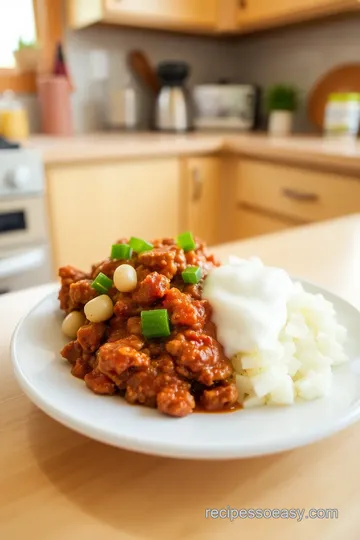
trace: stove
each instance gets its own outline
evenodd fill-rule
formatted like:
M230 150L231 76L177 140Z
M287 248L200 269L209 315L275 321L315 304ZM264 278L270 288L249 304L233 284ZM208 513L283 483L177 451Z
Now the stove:
M49 282L52 278L51 269L49 239L44 193L45 180L41 154L35 150L22 148L18 145L0 139L0 293L9 292Z

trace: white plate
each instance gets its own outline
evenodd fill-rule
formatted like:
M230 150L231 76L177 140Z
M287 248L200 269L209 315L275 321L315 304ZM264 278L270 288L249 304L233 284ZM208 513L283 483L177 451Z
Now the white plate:
M345 301L313 285L303 283L308 292L322 292L335 306L340 322L347 327L349 334L347 349L351 362L335 369L333 391L331 396L317 401L298 403L291 407L266 407L221 414L194 414L181 419L167 417L152 409L129 405L122 397L98 396L88 390L83 381L71 376L69 364L61 358L59 352L65 343L61 330L62 317L58 307L57 291L42 300L19 324L12 339L12 357L16 375L21 387L34 403L52 417L70 428L99 441L130 450L171 457L205 459L219 459L240 458L284 451L319 440L348 426L360 418L360 313Z

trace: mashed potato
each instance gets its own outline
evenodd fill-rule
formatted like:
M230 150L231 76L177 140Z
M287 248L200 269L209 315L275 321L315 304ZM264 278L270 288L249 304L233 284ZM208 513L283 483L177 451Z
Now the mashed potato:
M223 344L226 353L232 360L236 373L236 380L241 402L247 407L269 404L292 405L297 397L310 400L325 396L329 393L332 383L332 367L347 360L343 347L346 337L346 330L337 322L334 306L322 296L307 293L300 283L293 283L284 270L267 267L258 259L246 260L231 258L229 264L213 269L205 281L203 297L209 300L213 309L213 319L217 327L219 341Z

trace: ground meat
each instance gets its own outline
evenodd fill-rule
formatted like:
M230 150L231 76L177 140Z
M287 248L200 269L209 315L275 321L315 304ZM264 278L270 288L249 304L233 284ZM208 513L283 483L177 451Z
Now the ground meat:
M132 317L128 319L126 327L127 331L129 334L138 335L142 335L141 322L141 318L139 317Z
M208 255L203 249L199 249L199 248L194 251L190 251L185 254L186 261L187 265L192 266L197 266L201 267L202 271L202 278L206 277L210 270L215 267L221 265L213 255Z
M183 417L191 414L195 406L195 401L189 390L180 385L169 385L163 388L157 395L157 406L160 412L175 417Z
M186 267L186 262L183 250L175 246L162 246L164 247L155 248L150 251L146 251L138 255L139 263L150 268L152 270L164 275L170 279L171 279L178 273L182 272Z
M104 395L111 395L115 393L116 387L114 383L105 375L101 373L98 369L95 369L89 373L85 375L84 379L87 387L91 389L94 393Z
M101 272L113 280L114 270L126 262L134 267L137 274L138 284L134 292L122 293L113 286L107 291L114 304L114 315L104 323L87 322L78 330L77 339L67 344L60 353L72 366L71 372L74 376L85 380L86 385L96 394L109 394L120 393L130 402L158 408L161 413L180 418L191 413L199 402L204 410L213 411L231 408L237 398L236 387L233 383L233 368L217 338L215 325L211 321L211 308L209 303L202 299L203 279L197 284L186 284L181 275L187 266L201 266L204 279L211 268L219 265L215 258L207 253L205 244L196 238L196 249L185 253L174 238L163 238L152 241L154 248L139 254L134 253L129 261L108 258L92 266L91 273L87 274L69 266L60 269L61 287L59 294L60 306L67 314L75 309L82 310L86 303L96 297L97 293L91 286L93 279ZM142 334L140 311L161 308L168 310L172 333L166 338L145 339ZM123 238L116 243L128 243L128 239Z
M190 326L200 330L204 325L206 321L206 310L202 301L195 301L188 295L181 292L176 288L173 287L166 293L163 305L169 311L170 319L173 325Z
M88 359L89 358L81 356L83 357L78 358L73 366L71 370L72 375L78 378L83 379L84 379L85 375L92 371L92 367L89 364Z
M61 287L59 293L58 298L60 302L60 309L64 310L65 312L69 312L71 309L71 303L69 293L71 284L84 279L88 277L85 273L71 266L60 267L58 275L61 279Z
M221 410L229 408L237 402L238 396L238 392L235 383L229 383L217 386L211 389L204 391L201 397L201 403L205 409L210 411Z
M165 246L176 246L176 241L172 238L163 238L159 239L156 239L151 241L152 245L156 248L159 248Z
M214 382L224 380L230 377L233 371L230 361L224 356L222 348L216 340L208 335L190 330L184 332L179 334L173 339L167 343L166 349L170 354L176 358L176 370L179 375L188 379L194 379L207 386L211 386Z
M96 265L92 267L92 278L95 279L96 277L100 272L104 274L111 279L113 279L113 274L117 267L124 263L131 264L131 261L119 260L108 258Z
M141 281L137 288L132 295L133 301L140 304L150 304L164 297L165 293L170 287L170 280L164 275L160 274L156 272L153 272L147 275L143 281Z
M114 306L114 314L118 317L123 317L127 318L131 316L137 315L142 309L138 306L137 306L130 296L126 296L122 295L122 297L118 299Z
M126 326L126 318L113 316L109 322L109 325L107 331L107 341L110 342L118 341L120 339L125 338L128 334Z
M138 336L128 336L130 337L114 342L105 344L99 349L98 356L98 369L117 384L123 384L124 380L119 378L122 374L130 369L137 370L149 367L150 363L150 357L140 350L143 346L143 341L138 338Z
M195 402L193 397L190 393L189 384L179 378L171 367L172 362L169 356L165 354L164 358L154 363L145 371L140 371L132 375L127 382L125 398L130 403L139 403L151 407L157 406L163 413L174 416L184 416L190 413L195 406Z
M83 351L82 350L81 346L77 340L73 340L75 341L70 341L61 351L61 353L60 353L63 358L67 359L70 364L75 364L76 360L81 357Z
M77 338L84 352L88 353L92 353L96 351L100 346L103 341L106 331L106 325L103 323L89 323L80 327L77 333Z
M202 296L201 295L202 291L201 286L198 282L198 284L189 284L184 287L183 292L186 294L190 295L193 299L197 300L201 300Z
M69 292L70 300L73 309L78 309L97 296L96 290L91 287L92 280L84 279L71 284Z

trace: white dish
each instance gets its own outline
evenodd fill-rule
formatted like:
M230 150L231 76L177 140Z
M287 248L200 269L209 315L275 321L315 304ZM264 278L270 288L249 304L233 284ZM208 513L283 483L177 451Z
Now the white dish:
M285 451L317 441L345 428L360 418L360 313L350 304L314 285L303 283L308 292L321 293L335 305L339 320L348 330L348 340L346 350L351 362L335 368L332 396L312 402L302 402L290 407L268 407L217 414L196 413L185 418L176 419L162 415L156 410L130 405L121 397L97 396L87 389L84 382L70 375L70 365L61 358L59 352L65 343L61 330L62 316L58 307L57 290L39 303L19 324L13 336L11 350L16 376L23 390L36 405L49 415L66 426L92 438L122 448L152 454L171 457L201 459L220 459L241 458Z

